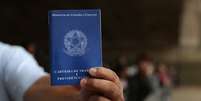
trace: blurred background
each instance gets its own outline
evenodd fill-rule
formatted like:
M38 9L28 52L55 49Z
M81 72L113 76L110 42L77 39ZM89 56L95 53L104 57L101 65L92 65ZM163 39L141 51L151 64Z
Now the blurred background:
M201 0L123 0L57 0L0 0L0 41L25 47L28 51L34 55L40 65L42 65L47 72L49 72L49 59L50 61L49 52L48 12L49 10L62 9L88 9L97 8L102 10L102 21L103 43L103 60L106 67L110 67L119 74L120 78L122 78L122 82L125 86L125 96L129 97L129 91L127 90L130 86L128 79L135 75L139 68L139 61L151 62L152 67L150 67L148 71L152 71L152 74L157 76L160 83L160 88L167 88L168 90L165 95L169 96L162 101L201 101L200 92L201 94L201 14ZM160 73L160 70L166 72ZM170 81L167 83L163 83L166 81ZM152 68L155 70L150 70Z

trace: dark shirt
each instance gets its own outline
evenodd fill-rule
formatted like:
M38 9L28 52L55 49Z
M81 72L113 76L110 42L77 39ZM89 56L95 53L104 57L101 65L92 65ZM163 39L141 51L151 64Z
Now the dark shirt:
M128 81L128 85L129 83L128 88L128 101L144 101L149 94L153 91L152 82L150 78L148 77L143 77L138 74L137 74L134 76L129 78Z

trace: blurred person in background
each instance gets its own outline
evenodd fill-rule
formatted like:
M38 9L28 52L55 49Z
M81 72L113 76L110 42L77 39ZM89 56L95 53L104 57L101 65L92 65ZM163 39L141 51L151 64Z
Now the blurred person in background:
M119 76L121 83L123 87L124 93L125 98L128 98L126 96L127 94L128 82L127 78L128 80L128 72L127 74L128 70L127 65L115 64L117 65L111 67L115 67L111 69Z
M118 75L123 86L124 90L126 90L128 85L127 80L128 74L127 76L128 72L127 74L128 71L127 68L128 70L127 66L124 66L119 64L119 65L114 66L115 69L112 70L116 73L118 74L116 75Z
M171 66L170 68L169 66L169 72L171 77L171 81L172 87L176 88L180 86L180 82L179 69L174 68L176 67Z
M152 57L146 53L143 53L139 55L136 60L137 69L137 73L133 76L128 79L129 84L128 89L128 101L150 101L146 99L148 99L150 95L154 95L153 94L158 88L158 81L153 71L154 71L154 65ZM156 101L158 100L153 100Z
M122 55L118 57L116 63L122 66L128 66L128 59L126 55Z
M166 65L163 63L159 63L156 68L156 74L158 78L160 83L161 93L161 101L170 101L171 89L172 85L172 81L170 73L168 68L167 65Z
M125 92L128 86L127 78L128 76L128 61L126 56L124 55L122 55L117 58L116 59L112 65L111 67L113 67L111 69L117 74L120 79L121 82L124 90Z
M27 39L27 40L22 42L21 45L35 58L39 64L39 65L43 66L43 67L46 72L50 73L50 68L48 68L49 66L49 58L48 53L44 51L44 49L39 47L39 45L35 41L31 39Z
M25 47L29 53L30 52L34 57L36 55L37 47L36 43L31 41L32 42L28 42Z
M50 86L50 76L46 73L43 70L38 64L30 53L26 52L24 48L17 46L10 45L0 42L0 100L3 101L124 101L123 90L120 81L118 77L112 70L101 67L102 68L93 68L89 70L89 74L90 74L92 78L86 78L82 79L80 84L82 88L76 88L72 86L58 86L56 87Z
M36 53L38 48L37 45L33 40L30 39L22 42L21 43L20 45L24 47L27 51L28 52L35 57Z

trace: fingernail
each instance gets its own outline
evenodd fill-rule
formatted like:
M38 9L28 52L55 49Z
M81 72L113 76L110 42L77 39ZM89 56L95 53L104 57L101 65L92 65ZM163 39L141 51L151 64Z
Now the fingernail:
M87 82L87 80L85 78L81 80L81 87L85 87L85 86Z
M96 74L97 69L95 68L91 68L89 71L89 73L93 76L97 75Z

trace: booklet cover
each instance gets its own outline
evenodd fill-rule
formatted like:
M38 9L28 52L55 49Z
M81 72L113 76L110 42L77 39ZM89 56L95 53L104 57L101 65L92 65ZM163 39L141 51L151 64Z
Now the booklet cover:
M79 85L82 78L89 76L88 72L89 68L102 66L102 59L101 26L101 14L100 10L94 9L92 10L59 10L49 11L49 22L48 20L49 27L51 45L51 84L54 85Z

